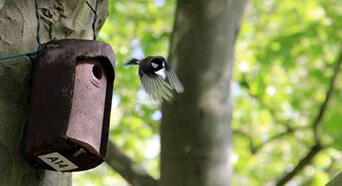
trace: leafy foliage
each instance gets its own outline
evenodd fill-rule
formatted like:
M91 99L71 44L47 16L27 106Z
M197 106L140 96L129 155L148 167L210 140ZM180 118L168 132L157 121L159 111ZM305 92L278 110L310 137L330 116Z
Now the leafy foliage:
M290 0L251 0L247 5L244 19L237 43L234 70L234 79L232 88L233 98L233 149L232 160L234 167L233 185L274 185L277 179L295 167L298 162L315 142L312 128L313 122L325 97L342 45L342 0L304 0L300 1ZM100 34L100 39L111 44L116 52L117 60L110 138L135 160L145 165L154 176L158 177L159 167L158 157L159 149L158 129L161 115L159 103L148 101L147 96L141 89L136 68L127 68L122 65L132 56L141 58L145 55L167 55L174 12L175 2L170 0L147 0L135 1L111 0L109 17ZM291 185L323 185L342 168L342 137L342 122L340 105L341 101L341 80L340 78L319 129L319 136L325 148L316 155L311 163L291 181ZM124 181L105 164L91 171L74 174L74 182L78 185L124 185Z
M315 0L291 1L271 1L255 0L250 2L246 8L246 13L237 48L235 68L235 81L233 89L234 100L233 119L233 129L239 132L234 136L235 170L233 185L273 185L278 177L293 169L301 158L307 153L314 142L312 126L324 99L335 67L335 63L341 50L341 2L332 0L324 1ZM290 182L294 185L324 185L328 180L341 167L341 163L337 163L341 158L340 147L342 143L338 136L342 131L339 107L341 87L337 85L323 122L319 135L326 148L315 157L313 162Z

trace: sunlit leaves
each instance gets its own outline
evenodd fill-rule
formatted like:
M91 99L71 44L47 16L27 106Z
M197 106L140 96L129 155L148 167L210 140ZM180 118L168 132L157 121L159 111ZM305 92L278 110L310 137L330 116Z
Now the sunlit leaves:
M342 2L334 0L306 0L300 1L252 0L246 8L244 22L241 29L236 50L235 72L234 77L240 88L241 93L234 94L233 125L235 129L241 130L252 139L236 134L240 137L234 137L234 148L240 160L235 164L235 180L243 180L246 184L241 185L257 185L274 184L274 180L292 168L305 153L313 142L313 136L311 128L314 119L319 111L319 107L325 98L326 93L341 46L342 14L341 15ZM339 84L331 102L325 119L322 123L322 130L319 135L327 146L340 149L342 142L340 137L342 133L342 119L339 107L341 100L340 88ZM326 169L333 164L331 159L336 158L336 151L324 151L316 158L311 170L300 174L290 183L294 185L322 185L335 173L337 169ZM253 150L250 146L250 142L245 141L251 141L255 145L266 143L256 155L246 155L246 148ZM272 136L283 133L287 134L272 141L268 141ZM252 163L255 157L259 158L257 163ZM240 181L233 181L233 185L239 185Z

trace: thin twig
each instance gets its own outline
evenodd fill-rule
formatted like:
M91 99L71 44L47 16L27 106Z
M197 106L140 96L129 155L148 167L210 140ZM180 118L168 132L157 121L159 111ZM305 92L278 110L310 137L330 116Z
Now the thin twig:
M294 133L297 131L302 130L306 130L309 128L306 126L301 127L291 128L292 127L287 128L287 130L283 132L281 132L272 136L266 141L262 143L258 144L255 145L251 136L250 136L246 133L242 131L237 129L233 129L233 133L239 135L246 137L248 139L250 146L250 150L252 154L255 154L259 152L263 147L272 142L276 140L281 139L281 138Z
M305 130L309 128L306 126L302 126L304 127L295 127L297 128L287 127L286 130L287 131L281 132L270 137L267 141L262 143L255 146L254 147L253 151L251 152L254 154L255 154L259 151L266 145L274 141L291 134L295 133L296 131Z
M252 154L254 154L255 145L254 144L252 137L245 132L242 131L238 129L232 129L233 134L238 135L240 135L247 138L249 143L249 147Z

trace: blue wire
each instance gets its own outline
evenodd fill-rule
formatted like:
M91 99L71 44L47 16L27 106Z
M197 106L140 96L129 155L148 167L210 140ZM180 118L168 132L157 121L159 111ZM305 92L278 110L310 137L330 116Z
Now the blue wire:
M37 19L37 30L36 37L38 45L39 46L41 45L40 36L40 16L38 11L39 7L39 4L38 0L35 0L36 17Z
M97 14L98 0L96 0L95 5L95 9L92 7L88 1L85 1L86 3L89 7L90 8L94 15L92 26L93 34L93 40L96 40L96 26Z
M13 55L9 56L0 57L0 61L5 60L17 58L24 57L29 56L27 57L32 56L38 54L40 50L38 49L36 49L36 50L22 54Z

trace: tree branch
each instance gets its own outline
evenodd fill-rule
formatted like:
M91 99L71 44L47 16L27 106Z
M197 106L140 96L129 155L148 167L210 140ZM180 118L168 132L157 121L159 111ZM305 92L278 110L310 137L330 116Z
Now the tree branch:
M309 128L310 127L305 126L301 127L295 127L297 128L287 127L286 130L287 131L281 132L272 136L266 141L262 143L258 144L254 144L252 137L247 134L247 133L242 131L238 129L233 129L233 133L239 135L246 137L248 139L251 153L254 154L258 153L264 146L268 144L285 136L292 134L297 131L301 130L305 130Z
M318 115L316 117L313 121L312 127L313 125L314 138L315 144L305 156L301 159L293 170L282 177L278 180L276 185L278 186L282 186L284 185L300 172L305 166L311 163L311 161L317 154L319 152L324 148L321 144L319 136L319 129L325 113L327 109L329 101L331 100L332 94L335 88L336 83L338 79L338 75L339 75L342 62L342 48L341 48L339 56L337 59L335 68L334 73L330 82L329 87L326 93L325 99L319 109Z
M314 137L316 142L320 141L319 140L319 131L320 125L325 113L328 104L332 96L332 94L335 88L336 83L338 79L338 76L340 72L342 61L342 47L339 56L337 60L336 65L333 76L330 82L330 85L326 94L325 99L321 106L319 110L319 112L313 123Z
M277 181L276 186L282 186L286 184L288 182L302 170L306 165L310 164L312 160L316 155L319 151L320 152L323 148L320 143L316 143L318 144L315 144L305 156L306 157L302 158L293 170L287 174L286 174Z
M296 131L308 129L308 127L304 126L305 127L300 127L294 128L287 126L286 131L282 132L281 132L270 137L267 141L260 144L254 146L254 148L252 152L254 154L258 152L260 150L266 145L269 143L279 139L286 136L287 135L289 135L295 133Z
M241 131L243 130L236 129L232 129L232 132L235 134L243 136L247 138L249 143L249 148L252 154L254 154L255 145L254 145L252 137L245 132Z
M128 182L134 186L156 186L158 185L158 181L148 174L146 170L140 165L139 165L135 162L129 157L120 150L113 142L109 141L108 143L107 150L107 155L105 159L105 162L112 168L116 171Z

